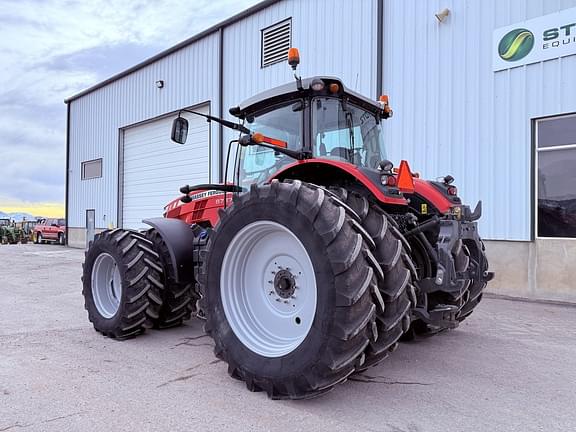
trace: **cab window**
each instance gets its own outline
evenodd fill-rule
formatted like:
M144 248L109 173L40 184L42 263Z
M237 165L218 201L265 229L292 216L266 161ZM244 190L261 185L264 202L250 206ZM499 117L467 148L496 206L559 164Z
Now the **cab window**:
M345 104L338 98L323 97L314 99L312 105L312 114L314 153L316 157L341 160L368 168L377 168L381 160L386 159L386 155L381 126L381 121L374 113L354 105L349 102Z
M266 136L286 142L289 149L298 150L302 148L302 102L291 102L290 104L278 106L246 118L246 126L254 133L258 132ZM242 148L240 155L238 178L241 186L246 187L253 183L260 183L265 181L284 166L294 161L291 157L265 147L255 145Z

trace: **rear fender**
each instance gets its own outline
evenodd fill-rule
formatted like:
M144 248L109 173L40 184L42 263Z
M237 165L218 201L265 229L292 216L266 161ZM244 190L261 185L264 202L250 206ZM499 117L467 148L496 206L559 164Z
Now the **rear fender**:
M453 203L437 189L426 180L414 179L415 190L415 194L423 198L425 202L434 207L441 214L449 214L451 207L455 205L455 203ZM419 209L415 209L420 213L423 212Z
M378 201L384 204L406 206L408 201L394 188L388 188L383 186L380 181L380 173L374 170L362 169L350 163L327 159L314 158L295 162L288 165L273 176L269 181L276 179L297 179L319 185L326 186L337 184L343 180L361 183Z
M174 270L175 281L179 283L188 283L194 281L194 244L195 236L191 226L179 219L161 218L145 219L143 222L157 230L167 247L170 253L170 261Z

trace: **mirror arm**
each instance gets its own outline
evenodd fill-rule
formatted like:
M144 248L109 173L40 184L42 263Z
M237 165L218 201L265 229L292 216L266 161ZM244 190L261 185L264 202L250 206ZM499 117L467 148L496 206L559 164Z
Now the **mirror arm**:
M197 112L190 110L184 109L179 111L179 118L181 113L182 112L186 112L200 116L206 118L208 122L214 121L228 128L239 131L243 133L249 134L250 130L244 126L240 124L236 123L216 117Z
M293 158L297 160L301 160L305 159L309 157L309 153L307 152L293 150L273 145L265 143L256 143L251 140L249 135L245 135L239 140L239 144L245 147L247 146L256 145L264 147L286 155Z

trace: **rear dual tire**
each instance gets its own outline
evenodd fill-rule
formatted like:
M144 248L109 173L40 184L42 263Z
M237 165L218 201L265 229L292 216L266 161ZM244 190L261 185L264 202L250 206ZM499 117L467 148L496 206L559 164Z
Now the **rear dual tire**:
M146 238L152 242L154 250L158 253L161 266L163 271L162 280L164 287L162 293L162 305L154 317L154 327L160 329L174 327L181 325L186 320L190 319L192 314L196 309L196 304L198 297L194 289L195 285L194 281L181 283L176 281L175 271L170 259L170 252L168 247L159 233L156 229L151 229L146 232Z
M373 253L381 270L378 278L377 321L378 340L371 341L366 353L366 361L362 369L376 365L387 357L389 353L396 348L397 342L410 326L410 309L415 303L415 289L412 283L412 275L411 270L414 266L407 250L407 244L403 237L387 214L363 195L343 188L330 189L357 214L363 227L374 241L375 248Z
M458 280L461 288L459 293L455 295L445 292L439 291L428 293L417 292L418 307L422 307L430 311L443 305L454 306L461 310L465 303L468 299L469 293L470 280ZM420 279L432 277L434 271L422 242L417 237L412 239L412 249L417 267L418 278ZM409 330L403 337L403 341L414 341L418 336L425 337L432 336L447 330L447 327L432 326L421 320L415 318ZM460 239L455 245L451 252L454 263L454 270L458 273L465 272L469 264L469 253L467 248Z
M97 331L110 338L123 339L133 337L144 332L146 328L152 327L162 305L162 292L164 288L162 281L163 271L158 262L159 256L153 249L153 244L138 232L117 229L97 234L86 253L82 279L85 304L89 319Z
M478 277L470 282L467 299L459 312L457 318L461 323L469 316L482 300L483 292L487 284L486 280L480 280ZM478 243L469 241L464 243L466 244L469 258L469 269L475 271L479 276L483 276L484 273L488 271L488 263L485 251L484 243L480 239L480 247Z

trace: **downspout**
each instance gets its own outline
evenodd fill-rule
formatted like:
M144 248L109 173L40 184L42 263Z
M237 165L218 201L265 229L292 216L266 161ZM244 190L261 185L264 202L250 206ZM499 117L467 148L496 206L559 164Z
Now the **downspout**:
M65 102L67 109L66 134L66 156L65 193L65 218L66 222L65 239L65 243L67 247L69 243L69 180L70 158L70 102Z
M376 101L383 93L383 60L384 38L384 28L383 30L384 22L384 0L377 0L377 48L376 75Z
M220 26L219 31L219 69L218 71L219 77L218 103L219 107L218 118L224 118L223 100L224 74L224 67L223 63L224 57L224 39L223 34L224 28ZM218 126L219 134L218 132L219 142L219 178L221 183L225 183L226 179L223 178L226 167L224 167L224 150L223 127L221 123Z

